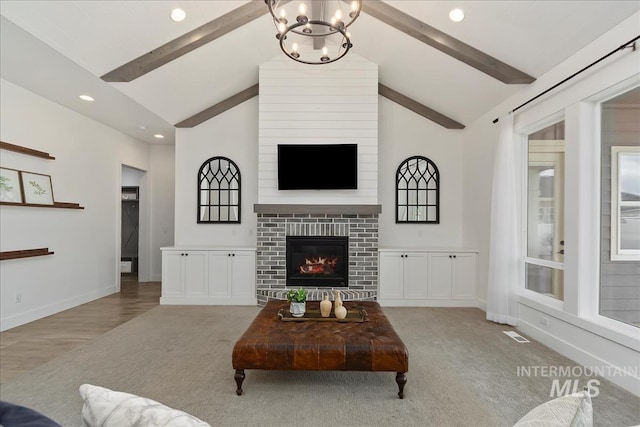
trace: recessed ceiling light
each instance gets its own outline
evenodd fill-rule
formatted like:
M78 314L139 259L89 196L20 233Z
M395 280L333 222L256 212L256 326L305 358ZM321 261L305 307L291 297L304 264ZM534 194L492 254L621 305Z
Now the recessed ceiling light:
M158 139L163 139L164 137L164 135L160 134L155 134L154 137Z
M85 101L91 102L94 101L94 98L88 95L84 94L82 95L80 95L79 98Z
M454 22L461 22L464 18L465 17L464 13L461 9L457 8L453 9L449 12L449 18Z
M171 19L176 22L180 22L184 20L186 16L186 12L180 8L176 8L171 11Z

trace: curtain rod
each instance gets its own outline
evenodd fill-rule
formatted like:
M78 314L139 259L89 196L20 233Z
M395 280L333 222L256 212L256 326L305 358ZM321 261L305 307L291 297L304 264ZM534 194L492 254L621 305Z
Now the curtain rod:
M512 113L516 111L530 103L542 96L573 78L612 55L615 53L630 47L635 51L636 49L636 41L640 39L640 35L627 42L595 61L568 77L551 87L513 109L508 113ZM494 124L498 122L499 118L493 120Z

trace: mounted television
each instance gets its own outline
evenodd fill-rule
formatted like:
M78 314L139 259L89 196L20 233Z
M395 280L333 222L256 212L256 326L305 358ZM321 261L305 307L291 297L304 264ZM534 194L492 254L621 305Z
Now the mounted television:
M278 190L330 190L357 189L358 179L357 169L358 163L357 144L316 144L312 145L293 144L289 145L278 145Z

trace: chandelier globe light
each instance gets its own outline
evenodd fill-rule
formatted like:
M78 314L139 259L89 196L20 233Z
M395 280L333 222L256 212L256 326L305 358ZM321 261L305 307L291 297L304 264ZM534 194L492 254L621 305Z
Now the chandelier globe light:
M351 42L351 34L346 30L359 16L362 6L362 0L348 2L341 0L309 0L303 1L265 0L277 31L276 37L279 41L280 48L288 57L298 62L315 65L334 62L344 57L353 46Z

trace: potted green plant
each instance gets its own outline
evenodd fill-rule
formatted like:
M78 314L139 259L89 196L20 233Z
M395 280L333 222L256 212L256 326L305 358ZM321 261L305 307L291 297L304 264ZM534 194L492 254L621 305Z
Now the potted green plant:
M306 306L307 290L302 288L297 289L292 289L287 292L286 296L287 300L290 304L290 312L293 317L303 317L306 311Z

